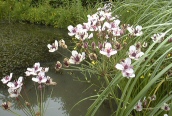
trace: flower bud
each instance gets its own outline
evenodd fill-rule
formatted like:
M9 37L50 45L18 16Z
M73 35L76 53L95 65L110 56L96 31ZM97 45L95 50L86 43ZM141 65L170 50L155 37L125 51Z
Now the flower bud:
M5 110L9 110L11 106L12 106L10 102L6 102L2 103L2 108Z
M63 62L65 67L69 67L69 65L70 63L68 58L64 58Z
M90 53L89 56L90 60L97 60L97 55L94 53Z
M55 67L56 71L59 71L61 69L62 65L58 60Z

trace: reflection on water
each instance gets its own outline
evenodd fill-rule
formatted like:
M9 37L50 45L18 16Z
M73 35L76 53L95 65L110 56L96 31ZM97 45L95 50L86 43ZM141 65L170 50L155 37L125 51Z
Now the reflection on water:
M48 91L46 95L45 96L44 102L48 103L48 107L46 111L45 116L85 116L86 111L93 101L94 100L87 100L82 102L75 107L74 107L72 111L70 111L73 106L79 101L87 97L94 95L97 93L93 90L97 89L94 87L87 90L86 90L90 85L89 83L85 83L79 82L74 80L72 76L65 72L62 73L64 74L57 73L54 68L56 61L50 61L49 63L45 63L44 66L50 67L50 68L49 72L45 75L51 76L56 83L57 81L57 85L54 88L52 96L50 98L50 94L51 88L46 88L47 92ZM36 95L33 83L31 80L31 78L29 79L25 79L25 81L27 81L22 89L22 95L26 95L24 91L27 91L29 98L29 99L34 107L34 109L38 109L37 104ZM1 86L0 91L0 104L5 101L10 100L13 104L12 109L16 112L22 116L26 116L17 104L15 99L10 99L8 96L7 88L5 88ZM96 114L96 116L109 116L110 112L109 108L105 105L101 107L100 108ZM41 29L39 30L43 32L47 31L52 32L52 36L54 33L55 35L56 29L50 27L40 26L36 26L34 27ZM0 108L0 116L13 116L12 114ZM78 77L83 78L83 77L80 73L76 73ZM62 58L58 55L57 60L61 60L62 62ZM60 33L65 31L61 31L57 30L59 34ZM26 28L29 28L28 24ZM30 28L33 28L33 24L31 27ZM18 24L16 24L20 26L22 25ZM67 31L65 35L64 33L64 37L67 33ZM69 43L69 42L70 41L66 42ZM47 51L48 53L48 48ZM23 76L25 75L20 75Z
M46 111L45 116L49 116L47 115L54 116L85 116L87 109L91 104L93 102L92 100L88 100L84 101L79 104L70 112L71 108L79 101L85 98L96 94L94 90L95 88L87 89L89 90L85 91L89 86L91 84L75 81L74 82L73 77L66 73L60 74L55 72L55 70L52 66L54 65L54 63L50 63L48 64L44 64L47 66L51 66L50 71L46 74L51 77L52 77L55 82L57 82L57 84L54 88L52 96L50 98L50 93L51 89L50 88L46 88L47 92L48 91L46 95L45 96L45 101L43 102L49 103L48 107ZM22 90L22 95L26 94L23 91L26 90L27 92L32 105L34 105L35 109L38 109L37 105L35 89L34 90L33 82L27 79L28 83L24 86L28 89L27 90L23 88ZM109 116L109 110L106 106L102 106L98 112L97 112L96 116ZM3 92L2 89L1 90L2 94L1 95L1 99L0 103L2 103L2 101L9 99L8 96L7 90L5 88ZM13 104L13 107L14 111L18 112L21 116L25 116L25 115L20 109L17 105L18 104ZM0 115L5 116L11 116L11 114L4 110L0 109L1 114ZM15 102L15 99L12 101ZM77 75L79 76L79 72Z

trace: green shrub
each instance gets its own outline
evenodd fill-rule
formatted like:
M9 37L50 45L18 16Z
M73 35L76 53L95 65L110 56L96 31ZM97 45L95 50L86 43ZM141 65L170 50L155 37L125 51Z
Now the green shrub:
M59 2L58 0L57 1L55 0L54 1L50 0L44 0L34 1L36 0L18 1L8 0L6 1L0 0L0 16L1 20L8 20L9 22L14 21L23 22L21 21L28 22L38 24L51 25L58 28L65 28L70 24L76 25L75 24L83 22L85 19L86 21L86 15L91 13L91 12L95 10L96 9L91 7L91 2L85 6L83 6L83 2L79 0L64 0ZM97 3L93 5L96 6Z

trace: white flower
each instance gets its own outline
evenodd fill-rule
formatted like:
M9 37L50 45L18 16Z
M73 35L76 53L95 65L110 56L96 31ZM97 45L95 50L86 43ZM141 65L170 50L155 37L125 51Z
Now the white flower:
M76 32L75 38L79 39L77 40L82 40L82 41L88 38L89 35L88 35L87 31L83 30L80 30L77 34Z
M150 101L152 101L156 100L156 95L155 94L153 95L150 97L149 96Z
M132 59L137 60L143 55L145 54L139 50L138 51L134 45L132 45L131 47L130 45L129 52L129 57Z
M164 103L162 107L160 108L165 111L169 111L170 109L170 108L169 104L165 103Z
M23 78L24 77L20 76L17 81L12 82L8 82L7 86L11 88L12 89L18 89L19 88L23 85L22 80L23 82Z
M10 97L18 97L18 94L19 96L22 88L23 87L20 87L16 89L10 88L9 87L8 91L10 95Z
M115 67L119 70L123 71L122 72L122 74L124 77L131 78L135 77L134 71L132 66L131 65L131 59L130 58L126 58L126 59L119 64L120 63L116 64L116 66Z
M45 72L39 72L37 76L35 77L37 78L33 77L32 80L32 81L37 82L40 84L42 83L46 83L47 79L46 75L45 77Z
M169 116L166 114L164 114L164 116Z
M85 59L85 52L82 52L82 54L78 53L77 51L73 50L72 52L72 56L70 57L69 62L71 64L81 64L79 63Z
M96 13L92 15L87 15L88 19L88 22L93 26L95 26L99 18L98 14Z
M65 45L65 42L62 38L59 42L59 46L62 47Z
M78 32L79 32L80 29L82 29L82 25L80 24L79 24L75 27L74 27L71 25L68 26L69 33L68 34L69 36L73 36Z
M48 72L49 71L49 67L40 67L41 71L44 72Z
M142 111L143 107L142 106L142 102L139 100L135 107L133 108L137 111Z
M140 30L142 30L142 26L138 26L140 25L136 26L136 28L133 28L133 26L129 27L131 26L127 27L127 29L131 35L136 36L140 36L144 33Z
M48 76L47 75L47 80L45 84L48 85L56 85L58 83L54 82L53 82L52 78Z
M55 41L52 45L48 44L47 47L49 48L49 52L56 52L54 51L58 50L58 41L56 39Z
M135 77L135 74L133 73L129 73L124 70L122 72L123 77L125 77L130 78L128 77L133 78Z
M161 43L163 41L165 34L166 33L158 33L156 34L155 34L151 37L153 42L156 43Z
M105 43L105 47L101 49L103 50L100 50L100 53L107 56L108 57L112 56L110 55L115 55L117 52L117 50L112 49L112 47L111 43L107 43L109 42Z
M44 69L41 67L40 68L40 63L38 62L34 64L33 68L27 68L27 71L25 72L26 76L34 75L38 75L36 74L42 70ZM46 68L44 68L45 71L48 71L49 67L48 69Z
M2 83L5 84L10 81L11 81L13 73L10 73L10 76L8 75L1 79Z

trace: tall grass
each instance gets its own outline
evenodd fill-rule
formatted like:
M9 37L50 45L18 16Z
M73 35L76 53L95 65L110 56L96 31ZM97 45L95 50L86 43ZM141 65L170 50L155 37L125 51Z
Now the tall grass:
M112 75L112 79L108 86L103 90L94 102L89 108L87 112L86 116L94 116L99 108L102 104L108 97L110 95L112 100L116 101L117 106L117 110L113 111L111 115L118 116L126 116L131 115L136 116L134 115L141 116L153 116L151 115L158 116L167 113L171 114L172 113L171 109L169 112L164 112L161 108L163 103L167 103L171 104L172 95L171 94L171 85L172 87L170 71L172 67L171 58L172 48L172 44L167 42L172 36L171 32L172 28L171 29L172 21L171 13L172 7L172 1L152 0L137 0L139 1L131 0L126 0L123 2L117 2L113 4L115 8L113 12L118 15L121 20L127 24L136 25L142 25L144 34L140 37L133 40L127 42L142 42L147 41L149 46L145 50L145 55L139 61L135 61L133 64L135 68L136 73L136 77L133 79L129 79L129 80L122 78L121 74L119 73ZM139 100L143 100L145 96L147 100L148 96L151 96L155 94L158 98L154 101L148 101L148 102L141 112L138 112L133 109ZM163 42L158 45L152 42L150 37L154 34L161 32L165 32L167 36ZM117 87L121 90L121 95L117 97L112 94L112 89L116 91L115 88ZM116 59L121 59L120 56ZM169 57L166 56L169 55Z

